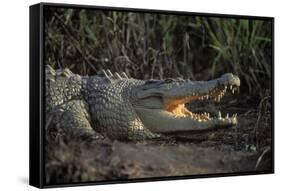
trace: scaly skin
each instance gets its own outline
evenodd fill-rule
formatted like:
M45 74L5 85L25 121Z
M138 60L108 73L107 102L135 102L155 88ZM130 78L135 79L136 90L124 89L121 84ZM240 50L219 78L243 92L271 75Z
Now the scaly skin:
M78 129L82 131L91 131L98 132L97 137L101 134L111 139L126 140L143 140L159 136L168 133L209 130L236 125L238 120L235 115L231 117L227 115L224 119L219 112L218 117L210 117L208 113L196 114L188 110L186 106L193 100L211 99L215 101L219 102L226 90L229 89L233 92L238 89L240 85L240 81L237 76L230 74L225 74L220 78L208 81L194 81L178 79L156 80L150 80L146 81L129 78L123 72L121 75L116 73L114 75L109 71L103 71L103 75L91 76L81 76L74 74L68 69L54 71L48 64L46 67L46 106L47 116L51 118L56 126L64 131Z

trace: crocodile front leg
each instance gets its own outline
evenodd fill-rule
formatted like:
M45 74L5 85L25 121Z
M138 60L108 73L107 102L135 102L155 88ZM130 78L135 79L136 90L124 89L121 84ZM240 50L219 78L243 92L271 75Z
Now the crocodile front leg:
M88 105L84 101L78 100L71 100L66 103L59 106L54 110L53 115L54 124L56 124L56 128L57 128L64 132L78 134L78 136L91 136L91 138L98 139L103 138L103 136L94 131L92 128L91 122L88 110Z

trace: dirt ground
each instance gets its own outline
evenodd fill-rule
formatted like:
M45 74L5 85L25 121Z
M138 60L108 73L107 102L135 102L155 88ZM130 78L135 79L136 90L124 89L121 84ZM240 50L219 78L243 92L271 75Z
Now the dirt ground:
M255 171L271 171L271 128L270 113L266 112L260 117L260 109L248 109L254 104L247 99L236 100L235 98L231 100L226 100L218 105L213 104L195 103L189 107L194 111L204 109L214 113L220 110L228 114L238 113L238 118L239 124L235 127L215 131L196 134L185 134L169 136L159 139L151 140L140 143L113 141L106 139L101 140L87 139L73 136L58 137L51 142L47 142L46 153L46 183L49 184L111 180L119 180L141 178L175 176L224 173ZM227 103L227 107L223 106Z

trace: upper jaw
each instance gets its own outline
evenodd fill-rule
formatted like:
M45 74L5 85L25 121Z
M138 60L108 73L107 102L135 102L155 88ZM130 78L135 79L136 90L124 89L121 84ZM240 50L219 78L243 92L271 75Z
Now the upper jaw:
M175 99L184 99L188 97L197 96L208 98L208 96L219 99L221 96L214 94L219 90L223 90L224 94L228 87L232 91L237 91L240 85L240 81L239 77L229 73L223 75L219 78L213 80L205 81L196 81L184 80L178 81L176 80L171 82L161 81L155 81L155 83L149 84L145 84L137 89L136 94L137 99L141 99L153 96L161 96L164 100Z
M163 95L166 99L174 99L189 98L193 96L197 96L196 97L200 96L201 99L210 97L217 100L220 99L227 89L228 87L234 94L234 91L237 91L240 86L240 81L239 77L234 75L230 73L222 75L220 78L208 81L190 81L182 83L178 85L174 85L171 89L166 91Z
M180 104L185 104L190 102L194 100L199 100L210 99L215 101L216 102L220 102L221 98L223 97L227 90L228 88L234 95L235 91L239 91L240 83L240 79L236 76L232 74L225 74L219 78L213 80L207 81L191 81L184 83L178 84L169 90L168 90L162 94L163 103L165 108L169 107L172 103L177 105Z

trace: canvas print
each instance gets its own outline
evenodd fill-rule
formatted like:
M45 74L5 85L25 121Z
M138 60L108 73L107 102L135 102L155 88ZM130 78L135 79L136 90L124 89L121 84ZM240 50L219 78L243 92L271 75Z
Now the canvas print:
M272 88L273 63L272 56L272 19L255 17L235 17L229 16L147 11L49 6L45 6L44 11L44 78L45 85L44 174L46 185L59 185L63 184L137 180L159 178L186 178L201 175L225 175L250 173L272 172L272 136L273 130L272 109L273 105Z

